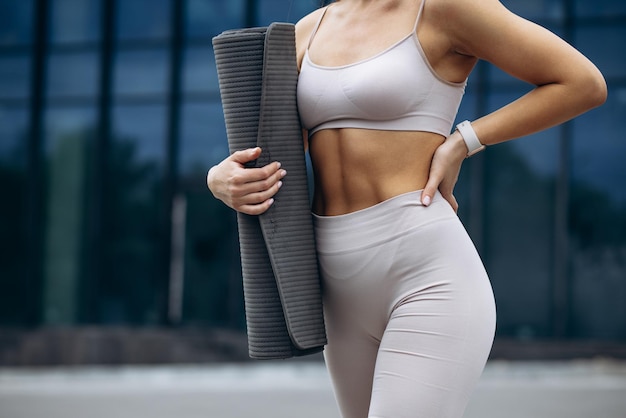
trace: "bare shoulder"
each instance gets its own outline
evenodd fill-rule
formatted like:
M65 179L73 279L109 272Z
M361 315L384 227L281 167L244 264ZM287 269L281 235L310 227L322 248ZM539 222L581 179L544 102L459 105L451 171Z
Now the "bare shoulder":
M488 31L491 29L499 28L510 25L512 20L524 20L509 11L499 0L441 0L431 1L426 0L426 17L445 30L449 37L462 41L472 37L477 31L477 29L483 28Z
M544 41L549 42L553 41L551 34L534 24L510 11L498 0L427 0L426 7L431 20L435 22L456 47L458 52L484 59L491 59L492 55L504 51L510 51L510 47L519 47L528 43L540 44Z
M426 0L425 7L438 14L459 19L465 16L490 14L491 12L500 13L507 10L500 0Z
M302 18L296 23L295 28L296 45L298 60L299 65L307 47L308 40L316 24L325 8L319 8L308 14Z
M450 40L456 52L488 61L515 77L535 85L543 85L573 79L585 78L599 84L603 82L596 67L585 57L566 42L550 31L510 11L499 0L425 0L432 19L440 19L440 26Z

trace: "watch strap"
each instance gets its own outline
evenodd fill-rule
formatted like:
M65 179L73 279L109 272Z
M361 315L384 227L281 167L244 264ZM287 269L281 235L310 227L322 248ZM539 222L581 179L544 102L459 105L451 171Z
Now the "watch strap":
M485 145L480 142L470 122L466 120L460 123L456 127L461 135L468 149L467 157L470 157L475 154L485 149Z

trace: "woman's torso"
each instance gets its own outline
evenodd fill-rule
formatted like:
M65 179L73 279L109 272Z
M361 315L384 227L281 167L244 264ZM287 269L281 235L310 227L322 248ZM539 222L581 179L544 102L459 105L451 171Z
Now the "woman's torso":
M406 129L402 123L388 130L383 123L380 130L375 124L364 129L346 122L345 127L330 126L315 132L309 139L309 148L315 176L314 212L321 215L339 215L368 207L399 194L423 188L426 183L433 154L449 132L444 133L440 126L426 131ZM315 11L297 32L298 65L323 73L328 70L330 76L345 67L353 72L346 75L352 78L362 70L368 70L357 66L391 65L383 62L392 58L387 55L411 33L415 29L421 0L396 1L385 9L376 4L369 9L349 10L353 5L349 2L332 4L317 27L323 10ZM443 33L432 20L429 8L425 8L419 19L416 42L423 61L438 85L434 86L446 94L454 94L455 88L460 88L475 61L453 52ZM383 114L391 106L383 104L381 110ZM397 91L396 95L400 95L407 99L405 92ZM407 86L415 80L407 80ZM416 95L428 93L416 91Z

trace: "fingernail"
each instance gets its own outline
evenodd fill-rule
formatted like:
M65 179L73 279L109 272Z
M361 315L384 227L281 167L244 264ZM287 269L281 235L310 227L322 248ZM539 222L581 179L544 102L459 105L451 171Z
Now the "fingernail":
M284 177L287 173L287 171L286 170L282 170L281 173L281 177Z
M270 207L274 202L274 199L272 198L269 199L269 203Z
M281 188L283 184L282 181L280 181L277 183L277 187L280 188Z
M277 162L277 169L280 169L281 165L281 163L279 162Z
M431 202L431 198L427 195L423 197L423 202L424 206L429 206Z

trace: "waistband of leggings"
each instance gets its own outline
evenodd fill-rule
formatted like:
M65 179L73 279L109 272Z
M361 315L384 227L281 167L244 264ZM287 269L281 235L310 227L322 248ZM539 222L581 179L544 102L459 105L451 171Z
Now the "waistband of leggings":
M457 216L447 201L437 192L429 206L425 207L421 202L422 189L398 195L372 206L347 214L332 216L322 216L313 214L313 221L319 252L348 250L352 248L370 245L402 235L416 228L441 220Z

